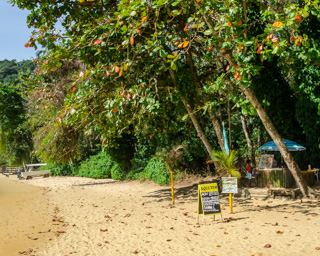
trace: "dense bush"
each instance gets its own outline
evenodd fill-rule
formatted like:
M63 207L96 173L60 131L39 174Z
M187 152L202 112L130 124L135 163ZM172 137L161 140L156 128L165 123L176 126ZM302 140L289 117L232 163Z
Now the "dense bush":
M151 180L159 184L160 185L168 184L169 182L169 176L167 166L161 158L158 158L154 157L149 160L147 165L144 170L140 173L133 175L133 178L139 178L143 180L146 179Z
M101 152L96 155L91 156L84 161L81 162L78 171L78 176L94 178L107 178L120 179L124 176L123 171L120 166L120 165L113 161L109 155L104 152Z
M51 170L50 176L77 176L78 170L78 164L76 163L72 163L70 164L49 164L46 166L41 167L40 170Z

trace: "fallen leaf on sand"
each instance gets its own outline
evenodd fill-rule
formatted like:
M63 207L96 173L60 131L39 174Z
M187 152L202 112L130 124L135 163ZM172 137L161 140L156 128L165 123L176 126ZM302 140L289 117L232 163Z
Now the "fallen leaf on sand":
M200 235L197 233L193 233L193 235Z
M101 232L105 232L109 230L107 229L100 229Z
M229 233L225 232L223 233L226 235Z
M168 242L172 241L172 239L167 239Z
M136 250L132 253L134 254L138 254L139 252L140 251Z
M34 240L38 240L38 238L36 237L32 238L34 237L28 237L29 239Z
M320 250L320 247L317 247L314 249L319 250Z
M220 245L215 246L219 248L222 246Z
M277 234L283 234L285 232L281 231L276 231Z
M248 237L244 237L245 240L249 238Z
M263 247L267 248L271 248L271 245L269 244L267 244Z

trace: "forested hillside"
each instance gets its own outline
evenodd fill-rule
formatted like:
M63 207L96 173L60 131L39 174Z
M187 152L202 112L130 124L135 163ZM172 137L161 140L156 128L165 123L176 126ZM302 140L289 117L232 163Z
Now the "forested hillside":
M0 63L0 164L5 165L20 164L24 161L30 161L32 148L32 140L29 128L26 124L27 122L26 100L25 96L26 90L25 84L20 77L19 73L25 75L29 74L34 70L35 66L32 61L27 60L18 62L15 60L2 60Z
M222 123L227 128L229 147L240 152L240 165L248 158L254 159L262 153L256 149L269 140L275 141L283 157L296 179L300 179L299 166L305 169L307 165L320 166L320 136L319 41L320 11L318 1L185 1L181 0L137 1L44 1L10 0L19 7L34 9L28 19L29 25L35 29L26 47L44 46L47 50L37 61L37 68L32 75L25 77L23 86L10 84L20 92L25 104L17 106L14 116L26 110L21 121L32 135L33 156L38 160L54 163L57 174L65 174L122 178L145 177L152 179L164 175L168 158L178 145L184 145L181 157L176 163L177 170L193 173L202 173L208 170L206 163L212 150L224 150ZM307 151L290 154L280 138L293 140L305 146ZM111 173L96 173L94 166L110 166ZM58 32L54 26L60 18L65 32ZM2 132L10 130L14 123L7 127L2 124Z

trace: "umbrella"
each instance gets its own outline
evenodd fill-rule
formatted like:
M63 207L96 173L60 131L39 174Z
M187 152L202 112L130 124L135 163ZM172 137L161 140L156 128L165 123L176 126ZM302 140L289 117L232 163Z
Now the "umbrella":
M289 151L302 151L306 150L306 148L295 142L288 140L282 139L285 144L287 147ZM272 151L279 151L279 150L275 144L274 141L271 141L258 148L259 150Z

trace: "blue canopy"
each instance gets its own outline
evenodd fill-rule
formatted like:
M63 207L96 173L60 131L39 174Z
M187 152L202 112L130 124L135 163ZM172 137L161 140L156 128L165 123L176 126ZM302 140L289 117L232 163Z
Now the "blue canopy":
M289 151L302 151L306 150L306 148L295 142L288 140L282 139L285 144L287 147ZM271 141L258 148L259 150L272 151L279 151L279 150L275 144L274 141Z

